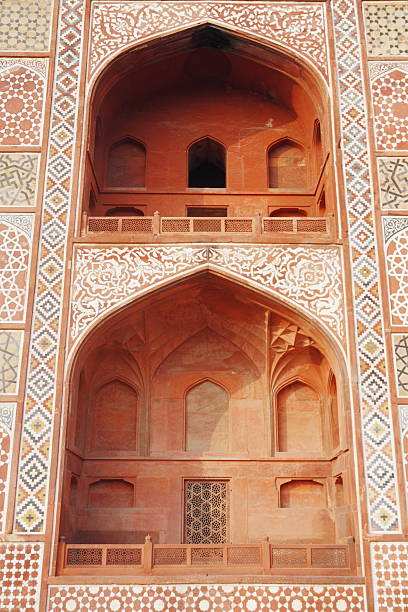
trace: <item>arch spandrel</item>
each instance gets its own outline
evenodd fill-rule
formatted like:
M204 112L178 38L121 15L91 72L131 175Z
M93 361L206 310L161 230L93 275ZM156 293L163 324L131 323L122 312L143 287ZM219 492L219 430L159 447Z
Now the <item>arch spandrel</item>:
M308 316L314 323L323 328L338 341L344 342L344 311L340 253L338 247L270 246L185 245L173 246L140 246L94 247L78 248L76 252L72 289L71 322L71 343L77 344L84 335L105 318L131 302L167 284L204 270L209 270L254 288L274 298L280 303Z
M219 4L211 2L177 2L177 4L160 2L123 2L119 4L102 3L92 5L91 38L89 69L89 79L94 80L114 57L140 43L161 36L205 24L231 29L236 33L273 45L286 54L290 54L308 64L327 81L328 77L325 23L323 7L317 4L291 6L283 3L245 3L233 2L226 4Z

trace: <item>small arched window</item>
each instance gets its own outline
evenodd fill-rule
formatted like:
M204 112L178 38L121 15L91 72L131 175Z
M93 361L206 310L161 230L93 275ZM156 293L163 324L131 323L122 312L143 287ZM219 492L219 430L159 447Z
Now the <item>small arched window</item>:
M205 380L197 384L189 390L186 396L186 442L185 446L187 451L196 452L209 452L224 453L228 451L229 444L228 425L228 414L229 400L227 392L220 386L208 380Z
M269 188L292 189L307 189L307 179L306 156L303 148L288 139L278 143L270 148L268 154Z
M210 138L203 138L190 146L188 153L188 186L194 188L226 188L226 156L225 149L221 144Z
M107 186L111 187L132 188L138 188L146 186L145 185L146 150L143 144L130 138L126 138L110 146L108 157L107 180Z

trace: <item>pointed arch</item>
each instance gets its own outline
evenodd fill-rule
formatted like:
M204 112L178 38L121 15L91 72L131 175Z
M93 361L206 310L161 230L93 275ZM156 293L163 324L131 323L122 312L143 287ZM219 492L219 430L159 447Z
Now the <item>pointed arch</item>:
M194 188L226 188L226 147L212 137L206 136L191 143L188 148L188 186Z
M268 150L268 186L272 189L293 189L306 191L308 184L308 173L306 153L304 146L290 138L285 138L271 145Z
M229 394L223 386L209 378L204 378L190 385L185 393L185 451L195 453L227 453L229 449Z
M139 188L145 186L146 154L146 149L143 143L131 137L125 137L113 143L110 147L108 153L105 183L107 187L124 188Z

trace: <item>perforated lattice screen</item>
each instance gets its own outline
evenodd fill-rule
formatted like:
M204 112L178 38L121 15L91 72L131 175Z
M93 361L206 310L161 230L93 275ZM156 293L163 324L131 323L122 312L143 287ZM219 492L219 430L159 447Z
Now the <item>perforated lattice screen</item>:
M228 483L225 481L185 481L185 522L184 526L185 534L185 543L192 544L221 544L227 542L228 532L228 516L229 512L228 495Z

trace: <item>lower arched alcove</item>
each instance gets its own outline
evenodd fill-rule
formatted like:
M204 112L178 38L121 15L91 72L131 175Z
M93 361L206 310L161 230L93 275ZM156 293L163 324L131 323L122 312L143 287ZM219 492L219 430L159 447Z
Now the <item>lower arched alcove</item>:
M142 545L149 534L147 546L182 546L172 557L175 565L211 565L216 563L225 545L257 546L267 538L277 548L304 546L346 546L355 535L353 482L348 431L348 415L345 370L339 349L323 335L316 325L255 291L207 272L170 285L132 304L100 324L80 345L71 373L64 468L60 535L70 545ZM203 554L211 544L216 552ZM163 558L154 552L152 559Z

